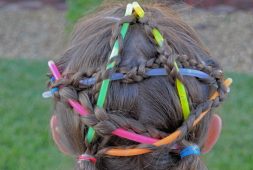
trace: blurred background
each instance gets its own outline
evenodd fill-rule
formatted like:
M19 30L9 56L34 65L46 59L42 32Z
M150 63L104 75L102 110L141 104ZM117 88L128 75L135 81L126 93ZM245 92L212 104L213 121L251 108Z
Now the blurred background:
M52 105L50 100L42 99L41 94L46 88L47 77L45 76L48 71L47 64L48 59L52 59L61 55L66 48L69 36L74 25L79 18L92 12L104 1L102 0L0 0L0 120L0 170L25 170L29 169L40 170L62 170L73 169L73 159L63 155L56 149L50 135L49 126L49 120L51 115ZM160 0L170 5L180 13L183 19L195 29L211 53L221 64L225 69L226 75L233 78L234 82L232 86L230 96L218 111L222 116L224 125L221 138L211 153L203 156L203 158L211 170L227 169L232 170L253 170L253 156L252 152L253 144L253 100L252 96L253 76L253 0L247 0L170 0Z

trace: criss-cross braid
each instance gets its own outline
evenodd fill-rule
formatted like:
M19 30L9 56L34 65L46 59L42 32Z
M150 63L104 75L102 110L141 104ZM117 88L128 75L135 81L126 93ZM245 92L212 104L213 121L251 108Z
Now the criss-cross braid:
M157 24L147 16L143 18L139 18L134 15L122 17L114 27L110 45L113 48L115 41L118 40L119 46L119 54L110 59L109 63L114 62L117 66L120 62L121 52L123 48L123 38L120 32L124 23L139 24L143 25L146 34L151 41L157 48L159 54L157 58L152 58L140 65L130 69L126 68L113 68L107 69L103 68L90 70L89 72L83 71L67 75L66 77L52 84L52 87L57 87L64 86L55 95L59 102L58 104L67 110L65 115L68 115L68 110L74 109L69 104L68 100L72 99L80 102L81 105L86 107L90 114L85 116L81 116L81 125L86 125L86 126L74 127L77 129L81 128L82 132L81 139L72 139L72 142L77 142L84 139L84 136L87 132L87 127L93 128L99 136L110 137L113 131L119 128L127 129L142 135L148 136L159 139L165 138L168 134L159 130L152 126L145 125L133 118L127 117L124 116L125 111L115 110L106 110L103 108L94 106L98 98L98 94L100 90L103 80L108 79L112 73L117 72L126 74L121 81L125 83L134 83L139 82L150 77L145 73L148 69L164 67L168 74L168 79L173 85L177 79L184 83L184 79L175 66L176 61L180 67L197 69L207 73L213 78L206 83L216 86L219 95L214 98L208 100L191 109L190 115L178 129L176 132L180 130L180 135L172 142L168 144L155 145L141 144L123 147L120 149L140 149L141 154L156 150L166 146L168 148L184 138L200 120L201 113L206 112L204 111L210 112L212 108L217 107L224 97L227 92L227 89L224 85L224 76L222 72L216 68L210 63L204 63L197 58L193 59L185 55L180 55L170 47L169 42L165 39L162 44L162 46L158 46L154 38L152 31L154 29L160 30ZM116 156L111 148L106 148L99 151L96 151L99 146L93 143L90 143L85 140L85 145L83 149L92 154L101 155L107 154ZM96 78L96 83L91 87L80 84L80 79L94 77ZM118 155L121 156L130 156L128 155ZM73 111L78 115L77 111Z
M219 103L223 100L224 94L228 92L225 86L224 88L223 82L224 80L222 72L218 71L214 69L212 71L212 67L199 64L197 65L198 62L192 60L188 62L189 66L193 66L193 68L199 68L199 69L207 72L214 77L217 81L219 96L216 97L198 105L195 109L193 109L189 117L182 125L178 130L181 131L181 135L172 143L169 144L171 145L181 140L189 133L192 128L196 123L196 119L199 118L200 114L205 111L209 112L212 108L217 107ZM152 61L160 60L158 61L163 64L164 67L167 71L171 82L175 82L175 78L180 79L178 80L183 81L182 76L176 70L175 65L175 61L179 58L185 61L182 65L187 63L187 56L180 56L176 54L171 49L166 41L164 41L162 47L159 48L160 55L158 59L152 59ZM147 34L153 37L152 32L153 29L156 28L159 30L158 26L153 23L151 25L147 18L136 21L144 25L145 30ZM135 81L140 81L146 78L145 74L137 74L135 73L139 73L139 68L135 67L126 75L131 75ZM141 144L140 145L124 147L123 149L131 148L152 150L159 149L160 146ZM99 154L110 154L110 149L104 149L100 151L99 150ZM145 70L145 65L142 65L140 70ZM152 42L156 43L154 37ZM133 82L131 81L125 81L128 82ZM146 71L141 71L143 73Z

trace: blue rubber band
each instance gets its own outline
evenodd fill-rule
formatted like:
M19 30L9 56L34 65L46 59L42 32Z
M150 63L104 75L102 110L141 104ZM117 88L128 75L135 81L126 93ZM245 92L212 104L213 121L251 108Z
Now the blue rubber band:
M191 76L203 79L207 79L211 77L208 75L208 74L198 70L190 69L180 68L179 70L180 74L184 75L185 76Z
M42 94L43 98L48 98L52 97L55 92L59 91L59 88L57 87L52 88L50 91L47 91Z
M199 78L204 79L206 79L210 77L209 75L203 72L198 70L190 69L180 68L179 71L181 75L186 76L190 76ZM162 68L158 68L156 69L151 69L146 72L146 75L149 76L164 76L168 75L166 69ZM88 86L92 85L96 83L96 78L92 77L93 78L83 79L85 80L80 80L80 84L86 85ZM124 74L120 73L115 73L109 78L113 81L118 80L120 80L124 78Z
M50 82L53 83L55 82L55 77L53 75L50 79Z
M147 71L146 74L149 76L163 76L168 75L166 69L162 68L158 68L156 69L152 69Z
M59 91L59 88L58 87L55 87L51 89L52 96L55 92Z
M198 146L199 145L193 145L189 146L183 149L180 153L180 155L181 159L187 156L194 155L200 155L200 150Z
M181 75L186 76L190 76L199 78L203 79L207 79L211 77L207 74L201 71L192 69L180 68L179 71ZM146 72L146 75L149 76L164 76L168 75L166 69L162 68L157 68L155 69L151 69ZM96 82L96 78L94 77L92 77L87 79L81 80L80 79L80 84L82 84L88 86L94 85ZM112 81L119 80L123 79L125 75L122 73L114 73L110 78ZM55 87L56 88L52 88L50 91L43 93L45 94L44 96L43 94L44 98L52 97L53 94L59 90L59 88ZM50 79L51 83L54 83L55 79L56 78L52 77ZM51 92L51 96L50 94Z

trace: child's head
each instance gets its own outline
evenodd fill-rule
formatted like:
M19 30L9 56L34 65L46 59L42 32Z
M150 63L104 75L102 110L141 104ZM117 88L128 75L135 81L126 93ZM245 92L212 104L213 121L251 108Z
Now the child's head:
M76 26L70 46L62 57L55 62L63 77L51 84L51 87L59 87L58 91L54 93L55 106L51 124L53 137L59 148L64 153L79 157L78 168L87 170L98 169L120 170L145 169L205 169L205 165L201 162L198 153L192 153L187 156L182 156L184 149L197 144L201 150L207 151L213 146L219 135L221 124L220 118L212 113L212 108L217 107L227 93L227 89L223 84L224 80L222 70L218 64L212 59L207 51L203 46L193 30L186 24L170 9L155 5L144 6L145 16L141 17L134 12L129 16L124 17L126 6L107 7L97 13L87 17ZM133 134L138 134L158 142L156 144L134 141L117 136L116 131L122 129ZM105 81L101 89L102 81L109 78L118 79L110 81L104 107L97 105L98 96L104 89ZM70 99L79 103L88 110L89 114L84 116L71 104ZM157 43L154 37L154 28L163 35L164 40L161 44ZM116 39L119 45L119 54L109 60ZM190 116L185 115L187 107L182 89L185 88L190 111ZM88 127L93 128L95 135L91 142L87 139ZM120 35L124 23L130 23L125 37ZM160 140L168 136L174 139L168 143L158 144ZM200 71L204 78L193 73L194 69ZM112 69L107 65L108 61L116 65ZM211 96L218 91L219 96L210 100ZM140 152L130 155L131 149L136 149ZM191 75L184 74L183 69L191 73ZM116 156L123 149L127 149L120 155ZM184 86L178 91L179 85ZM207 114L201 114L207 110Z

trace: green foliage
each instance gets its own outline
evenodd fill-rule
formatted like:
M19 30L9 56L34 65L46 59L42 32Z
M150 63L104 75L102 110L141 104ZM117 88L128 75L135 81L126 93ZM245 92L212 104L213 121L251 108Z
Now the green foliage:
M103 0L67 0L68 10L66 16L67 19L70 23L72 25L80 18L86 14L95 10L102 1Z
M72 159L62 155L57 150L50 136L49 125L49 121L51 114L51 103L50 99L46 100L41 98L41 93L45 90L47 78L44 74L48 71L46 60L6 59L0 59L0 94L1 98L0 103L0 112L1 116L0 121L0 169L7 170L26 170L30 169L37 170L64 170L73 169ZM233 78L234 82L231 89L231 93L228 99L219 111L223 119L223 129L221 137L213 151L204 156L210 170L219 170L224 169L235 170L240 169L245 170L252 169L253 165L253 157L251 151L253 147L253 137L252 133L253 125L252 120L253 106L252 94L253 80L253 76L244 74L234 73L228 75Z

